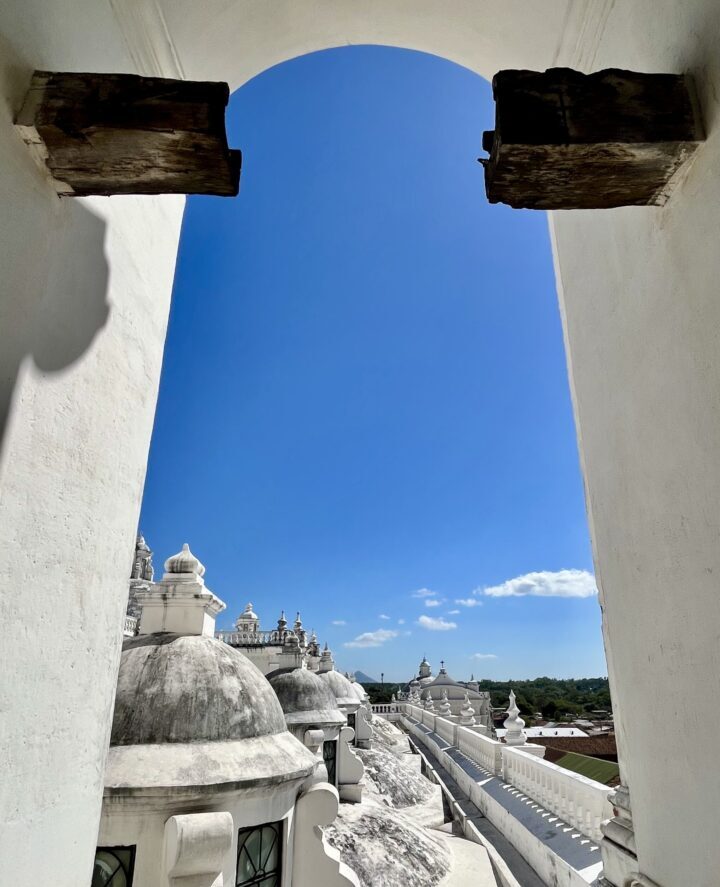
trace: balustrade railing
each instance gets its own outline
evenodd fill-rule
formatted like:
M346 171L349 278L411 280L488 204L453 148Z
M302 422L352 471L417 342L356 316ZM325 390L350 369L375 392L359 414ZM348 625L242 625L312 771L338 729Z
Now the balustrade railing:
M605 785L560 767L517 747L512 747L483 735L467 727L463 727L408 703L400 703L398 709L426 725L472 760L494 775L499 776L590 839L598 842L603 837L600 828L601 821L612 817L612 807L608 798L612 790Z
M397 713L399 710L397 703L387 703L385 704L373 704L371 708L373 714L382 714Z
M125 636L134 636L137 632L138 623L139 621L137 617L130 616L126 615L124 618L124 623L123 632Z
M612 816L612 807L608 799L611 789L602 784L527 753L518 748L502 747L504 779L519 789L532 799L576 828L579 832L596 841L601 841L600 822Z
M441 717L435 716L435 732L453 747L456 743L456 735L455 737L456 724Z
M485 736L466 727L457 726L457 748L470 759L495 775L502 773L502 757L503 747L502 743Z
M263 631L251 632L229 631L217 631L215 637L233 646L250 646L273 645L283 646L285 640L282 634L277 631Z

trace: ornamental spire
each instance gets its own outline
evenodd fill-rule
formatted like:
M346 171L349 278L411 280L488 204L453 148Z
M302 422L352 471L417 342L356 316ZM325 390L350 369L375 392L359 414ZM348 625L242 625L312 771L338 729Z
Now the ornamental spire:
M505 743L511 746L518 746L526 744L527 737L524 731L525 721L519 717L520 712L516 702L516 698L513 690L511 688L509 696L509 706L507 712L508 717L504 720L504 726L506 730Z

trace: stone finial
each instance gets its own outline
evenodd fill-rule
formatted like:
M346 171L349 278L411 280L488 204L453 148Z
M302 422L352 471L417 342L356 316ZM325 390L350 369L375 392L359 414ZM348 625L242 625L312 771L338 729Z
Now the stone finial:
M514 691L510 690L509 699L509 706L507 712L508 717L504 720L504 726L506 730L505 741L506 745L515 746L524 745L527 741L527 737L524 731L525 721L519 717L520 712L517 706Z
M424 707L426 711L430 712L434 712L434 705L432 697L429 694L426 700Z
M394 693L392 693L391 698L391 702L394 703L397 701L396 698L396 694Z
M154 571L152 563L152 552L145 540L142 534L138 534L136 540L135 554L130 579L148 582L153 582Z
M188 543L184 543L181 551L167 559L164 564L165 576L171 575L173 577L180 575L184 575L192 579L195 577L203 577L205 573L205 567L190 551Z
M466 691L460 714L459 723L464 726L474 726L475 722L475 713L469 698L469 693Z
M278 620L277 627L278 632L282 635L285 631L287 626L287 621L285 617L285 613L283 609Z
M327 642L326 642L320 658L320 660L318 668L319 672L326 672L334 670L335 666L331 651L329 650Z
M160 582L148 584L136 591L136 601L141 610L139 633L144 635L159 632L171 632L182 635L196 635L215 636L215 619L218 613L225 609L225 604L206 587L203 577L205 568L185 543L181 552L169 558L165 563L165 574Z
M443 716L448 716L452 714L452 708L448 698L447 689L443 689L442 700L439 709L439 713Z

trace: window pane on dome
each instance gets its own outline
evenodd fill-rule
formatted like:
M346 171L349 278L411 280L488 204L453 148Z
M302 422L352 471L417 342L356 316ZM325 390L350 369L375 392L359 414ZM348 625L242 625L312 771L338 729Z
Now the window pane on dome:
M326 741L323 744L323 757L328 776L328 782L332 785L336 785L336 766L337 744L336 740Z
M238 834L238 860L236 878L236 887L279 887L280 883L282 852L281 854L282 823L278 822L240 830Z
M135 846L130 847L97 848L91 886L92 887L131 887L133 874L135 850Z

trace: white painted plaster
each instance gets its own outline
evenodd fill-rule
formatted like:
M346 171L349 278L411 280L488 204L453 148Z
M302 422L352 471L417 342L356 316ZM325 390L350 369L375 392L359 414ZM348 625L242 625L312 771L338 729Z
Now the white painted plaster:
M98 4L83 4L85 18L72 39L67 35L68 11L49 3L43 10L49 22L61 18L53 47L35 31L30 17L12 34L17 50L0 41L0 268L0 544L5 555L0 560L0 620L3 630L0 694L0 883L40 882L50 870L61 887L89 884L102 796L103 769L109 734L129 571L159 379L176 249L184 201L182 197L61 200L27 153L11 124L34 65L76 68L127 64L113 45L113 24ZM0 17L20 11L4 3Z

